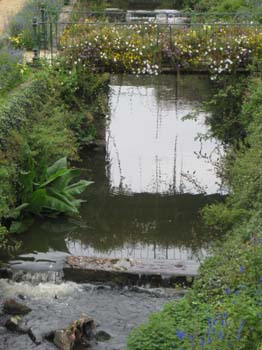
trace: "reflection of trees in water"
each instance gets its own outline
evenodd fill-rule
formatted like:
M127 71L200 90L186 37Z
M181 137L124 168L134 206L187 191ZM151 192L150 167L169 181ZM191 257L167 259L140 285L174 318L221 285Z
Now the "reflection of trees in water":
M67 241L77 241L79 245L92 248L105 253L116 249L120 250L125 246L134 247L138 245L142 247L155 246L157 251L177 248L190 249L194 252L206 246L206 242L210 242L213 237L203 227L199 217L199 210L206 204L219 200L219 196L185 195L175 196L165 196L150 194L141 194L133 196L104 196L94 203L83 208L82 215L83 219L79 221L71 220L38 221L33 228L21 238L24 243L24 252L35 251L46 251L50 249L67 252Z
M85 217L89 218L92 228L87 230L78 230L74 232L74 238L80 239L83 244L90 245L103 251L110 249L120 248L126 243L134 244L138 243L151 244L157 244L162 246L193 247L201 247L203 243L210 240L208 232L204 230L199 217L199 210L207 203L211 203L214 199L219 197L208 198L204 196L198 196L182 195L180 200L176 198L150 194L140 194L133 196L123 196L109 197L105 206L106 210L102 215L97 215L96 211L87 210Z
M170 113L170 110L174 111L177 117L192 104L192 108L209 93L209 85L207 77L201 78L193 76L183 76L177 77L164 75L155 77L144 76L139 78L132 76L113 76L111 82L113 86L118 87L116 102L113 107L112 116L115 113L120 99L120 94L123 93L121 87L125 85L125 95L128 95L130 99L130 108L132 109L134 96L140 96L139 103L145 106L147 110L151 112L152 116L156 116L155 138L156 142L159 138L163 121ZM178 193L190 192L205 193L209 186L202 186L197 178L197 174L193 171L190 173L183 170L183 158L181 164L177 164L178 156L178 140L176 135L174 135L175 139L174 144L174 154L173 177L171 173L171 178L165 180L165 170L162 165L162 159L156 154L154 159L155 169L151 184L144 190L157 193ZM108 151L115 153L117 169L119 170L119 190L116 192L125 193L132 193L128 185L124 185L124 180L119 151L115 140L108 129ZM198 159L208 159L207 155L203 154L202 145L200 141L200 151L194 152ZM140 158L138 167L140 183L142 185L142 163ZM212 154L208 156L212 166ZM113 174L109 174L111 183L113 183L112 178ZM149 96L155 95L155 98L146 98ZM150 148L150 145L145 146Z
M111 80L111 84L141 88L141 87L154 89L156 100L161 109L176 110L178 106L188 104L188 102L192 102L199 103L211 95L210 81L206 75L180 75L176 76L172 75L146 76L138 77L131 75L125 76L113 76Z

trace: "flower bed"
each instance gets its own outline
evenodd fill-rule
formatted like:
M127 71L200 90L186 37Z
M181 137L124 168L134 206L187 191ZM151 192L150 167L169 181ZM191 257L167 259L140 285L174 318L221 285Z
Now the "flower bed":
M203 25L190 28L180 28L172 26L149 24L116 25L92 23L86 21L85 23L71 25L64 32L60 43L68 61L75 64L80 63L85 66L91 66L93 70L104 70L119 73L146 74L157 74L166 67L176 70L180 69L189 71L206 70L212 74L212 78L216 79L221 73L231 73L239 69L247 70L250 63L262 56L262 28L249 25Z

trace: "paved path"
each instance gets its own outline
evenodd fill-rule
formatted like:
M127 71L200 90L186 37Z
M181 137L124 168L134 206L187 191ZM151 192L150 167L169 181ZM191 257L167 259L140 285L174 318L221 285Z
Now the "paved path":
M21 8L24 4L25 4L26 0L0 0L0 34L4 32L4 30L9 18L16 14Z

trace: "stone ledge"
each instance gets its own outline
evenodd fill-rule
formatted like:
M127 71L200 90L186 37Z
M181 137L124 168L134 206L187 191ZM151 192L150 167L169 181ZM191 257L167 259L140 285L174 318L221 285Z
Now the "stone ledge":
M191 286L194 278L198 273L198 266L194 263L182 263L172 260L142 260L122 259L100 258L77 256L68 256L63 270L65 279L79 283L94 282L107 283L124 286L125 285L139 285L137 286L149 285L152 287L175 287L176 285Z

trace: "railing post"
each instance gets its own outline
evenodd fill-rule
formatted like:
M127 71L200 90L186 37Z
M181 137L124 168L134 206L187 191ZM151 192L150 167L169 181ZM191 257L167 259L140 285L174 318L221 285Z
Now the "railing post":
M38 64L39 60L39 55L38 38L38 34L37 30L38 24L37 17L34 17L32 21L33 33L33 39L34 43L33 50L34 55L33 56L33 64L36 65Z
M51 19L50 24L50 41L51 57L51 61L53 64L53 24Z
M159 24L157 24L156 40L156 43L158 49L159 43Z
M45 5L46 4L42 3L40 8L41 18L41 48L45 50L47 49L47 25L46 10Z

